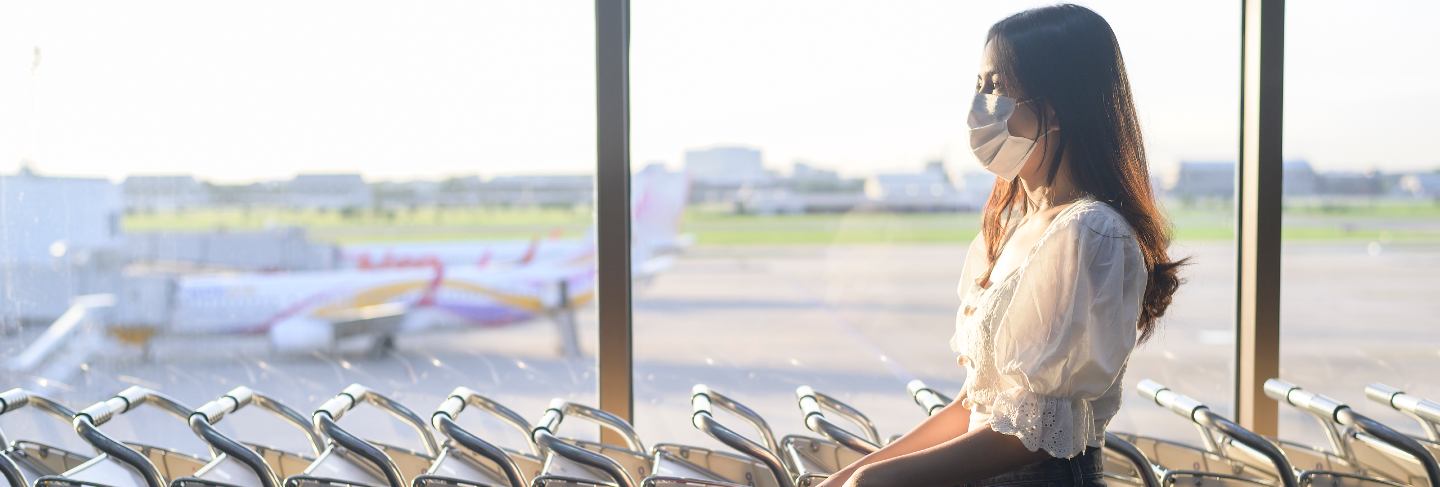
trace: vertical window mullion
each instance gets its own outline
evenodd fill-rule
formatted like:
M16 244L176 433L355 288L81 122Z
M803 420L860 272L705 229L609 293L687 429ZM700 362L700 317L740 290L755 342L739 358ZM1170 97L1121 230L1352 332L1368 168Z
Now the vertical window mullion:
M1264 381L1279 376L1282 177L1282 151L1285 0L1242 0L1240 155L1237 170L1237 236L1236 415L1241 425L1263 435L1277 435L1277 404L1264 395Z
M602 409L633 423L633 369L631 307L631 241L628 72L629 24L629 0L595 0L596 59L597 154L596 183L598 326L598 386L599 404ZM623 440L606 431L601 438L608 443L619 443Z

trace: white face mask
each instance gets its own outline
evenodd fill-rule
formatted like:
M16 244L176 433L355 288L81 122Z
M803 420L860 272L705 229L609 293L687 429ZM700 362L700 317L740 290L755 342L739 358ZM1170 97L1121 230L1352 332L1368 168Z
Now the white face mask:
M1011 181L1017 176L1036 145L1037 141L1009 134L1008 123L1018 104L1029 102L1018 102L1012 98L993 94L977 93L974 98L968 120L970 131L970 145L973 153L984 169L1007 181ZM1043 136L1057 129L1050 129L1040 135Z

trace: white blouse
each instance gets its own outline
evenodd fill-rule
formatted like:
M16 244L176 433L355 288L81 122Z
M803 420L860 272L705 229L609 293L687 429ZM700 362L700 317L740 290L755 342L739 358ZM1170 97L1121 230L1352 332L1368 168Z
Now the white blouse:
M1060 211L1017 267L1006 275L992 275L989 287L982 288L974 282L989 265L982 233L970 244L958 289L962 303L950 345L967 371L963 394L965 406L972 410L970 429L988 426L998 432L1018 437L1029 451L1043 449L1054 457L1069 458L1084 452L1086 446L1103 447L1105 428L1119 409L1122 394L1120 381L1138 336L1137 324L1148 275L1143 255L1128 223L1109 205L1087 197ZM1002 252L1021 251L1005 248Z

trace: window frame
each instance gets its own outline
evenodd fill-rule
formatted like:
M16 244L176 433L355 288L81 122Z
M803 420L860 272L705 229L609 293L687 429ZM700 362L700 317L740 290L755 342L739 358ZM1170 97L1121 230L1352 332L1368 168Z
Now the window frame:
M1263 393L1264 381L1279 375L1282 160L1285 0L1241 0L1240 140L1236 184L1236 236L1235 409L1239 424L1258 433L1272 436L1277 433L1278 404ZM633 423L634 384L631 300L629 112L629 0L595 0L597 119L596 202L599 313L598 390L600 408ZM611 443L620 441L608 434L602 438Z

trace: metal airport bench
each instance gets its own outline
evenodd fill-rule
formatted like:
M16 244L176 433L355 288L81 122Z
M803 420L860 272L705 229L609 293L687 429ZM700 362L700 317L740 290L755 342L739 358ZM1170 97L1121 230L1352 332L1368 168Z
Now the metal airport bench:
M923 381L917 379L909 382L906 387L907 391L916 405L920 407L927 417L932 416L948 405L953 401L950 397L927 386Z
M425 474L415 478L413 487L524 487L529 485L529 481L539 475L542 468L541 450L530 438L530 426L523 417L501 404L464 387L458 387L443 401L431 418L431 425L448 439L432 466ZM529 448L529 452L520 452L499 447L460 427L457 422L460 414L471 407L490 413L506 425L519 431Z
M1440 459L1440 403L1408 394L1399 389L1379 383L1369 384L1365 389L1366 396L1372 400L1394 409L1416 420L1424 432L1425 437L1415 437L1435 456Z
M1138 393L1202 427L1205 434L1214 435L1214 442L1225 456L1256 467L1249 477L1216 478L1217 473L1179 470L1165 471L1162 480L1168 483L1199 483L1209 480L1226 485L1279 485L1284 487L1299 486L1356 486L1371 487L1405 485L1353 472L1301 467L1291 461L1281 443L1254 433L1214 413L1202 403L1173 391L1153 381L1145 380L1139 384Z
M326 440L325 450L299 475L292 476L285 480L284 487L410 487L410 480L428 471L438 451L435 440L425 421L402 404L359 384L352 384L337 395L321 405L311 416L316 431ZM379 443L368 442L341 428L337 422L347 413L362 403L377 407L389 413L416 430L425 449L424 453Z
M1419 423L1424 435L1412 437L1429 451L1432 457L1440 459L1440 403L1408 394L1399 389L1379 383L1369 384L1365 389L1366 396L1373 401L1383 404L1414 419ZM1362 463L1391 463L1386 459L1373 455L1372 449L1361 447L1355 449L1355 453ZM1395 466L1412 474L1419 473L1414 462L1394 462Z
M1245 479L1260 480L1271 478L1268 472L1271 466L1267 463L1258 467L1225 456L1213 430L1199 424L1194 424L1204 446L1197 446L1177 441L1118 431L1106 432L1106 447L1103 461L1108 480L1128 485L1150 485L1159 479L1151 478L1155 472L1176 471L1217 474L1212 478L1205 479L1191 475L1192 479L1203 484L1224 485L1230 479L1243 485L1251 485L1244 482ZM1142 472L1137 462L1141 457L1153 467L1151 472Z
M795 392L806 428L820 435L823 439L795 436L790 437L786 451L798 478L824 478L867 455L876 451L886 444L871 420L858 410L833 397L816 391L808 386L800 386ZM828 418L827 411L845 419L860 430L861 434L853 433Z
M1114 433L1107 432L1103 454L1104 472L1107 483L1131 486L1156 487L1161 485L1155 471L1153 464L1143 452L1135 446ZM932 416L951 403L952 399L927 386L921 380L913 380L907 384L907 390L916 404L924 411L927 416Z
M192 476L179 478L172 482L172 487L280 487L282 479L301 473L324 448L325 442L315 431L306 417L276 400L244 386L240 386L193 411L189 418L189 424L197 436L219 454ZM237 441L220 433L214 426L224 418L252 405L272 414L298 429L305 437L312 450L308 455L290 452L256 443Z
M748 458L695 447L672 444L658 444L648 453L630 425L617 417L594 408L556 399L533 428L532 438L547 453L543 472L532 482L535 487L591 487L595 486L698 487L781 487L772 478L766 465ZM558 429L567 416L586 419L620 435L627 443L623 448L557 436Z
M77 433L101 454L60 474L41 477L35 485L46 487L168 487L168 480L192 475L206 464L206 460L184 453L139 443L122 443L105 434L98 428L113 418L145 405L155 406L187 423L192 409L158 392L141 387L133 386L104 401L95 404L74 415L73 425Z
M643 445L631 426L616 416L595 408L555 398L531 430L532 439L544 453L544 463L541 474L532 481L534 486L597 486L614 484L626 487L638 485L636 479L642 479L652 470L651 460L645 452ZM574 419L585 419L619 435L626 442L624 447L603 444L558 436L560 427L567 417Z
M1251 472L1256 469L1244 463L1226 457L1219 453L1212 434L1206 427L1195 425L1208 449L1176 441L1117 431L1106 431L1106 446L1102 460L1108 481L1125 485L1158 485L1157 471L1177 471L1204 472L1218 475L1209 481L1213 485L1224 485L1219 479L1234 478L1268 478L1263 473L1258 475ZM949 399L926 387L918 381L912 381L910 388L918 404L931 409L930 414L949 403ZM928 395L944 399L929 399L926 404L920 404Z
M1440 468L1431 452L1418 440L1402 434L1355 411L1347 405L1322 395L1306 391L1295 385L1276 379L1266 380L1264 390L1268 396L1284 404L1298 408L1312 415L1324 430L1336 453L1358 468L1360 474L1413 485L1440 485Z
M13 487L29 487L40 477L62 473L88 461L90 457L39 442L23 440L10 440L0 431L0 478L5 480ZM44 396L22 389L17 388L0 393L0 416L32 406L48 416L61 420L68 428L75 414L72 410L60 403Z
M1228 477L1255 478L1265 478L1264 473L1258 474L1254 473L1255 468L1245 463L1228 458L1219 453L1187 443L1125 432L1107 432L1107 445L1113 438L1127 443L1141 453L1157 468L1163 471L1183 470L1197 472L1206 472ZM1107 454L1104 460L1107 472L1118 465L1114 457ZM1202 430L1202 439L1208 441L1214 438Z
M1335 429L1326 427L1327 433L1332 449L1276 438L1266 438L1272 443L1279 447L1291 464L1298 469L1304 469L1319 472L1346 474L1356 477L1365 477L1369 476L1364 467L1356 463L1344 452L1346 451ZM1235 443L1226 439L1206 444L1227 457L1254 467L1268 468L1269 464L1265 459L1258 456L1253 450L1241 447L1236 451L1231 451ZM1201 428L1201 435L1205 434L1206 430Z
M795 391L805 427L821 436L788 435L778 441L767 423L753 410L701 384L691 391L692 425L741 455L676 444L658 444L648 451L629 423L601 410L556 399L532 429L523 417L495 401L463 387L455 388L426 423L403 405L355 383L321 405L309 419L269 397L241 386L194 410L155 391L135 386L77 413L52 400L17 388L0 394L0 416L28 406L68 422L98 453L93 458L35 442L0 440L0 478L13 487L279 487L333 487L791 487L816 485L831 473L888 444L865 414L837 399L804 386ZM1368 487L1439 484L1440 405L1377 383L1366 388L1366 396L1420 421L1425 437L1404 435L1324 396L1273 378L1265 384L1266 395L1311 414L1327 433L1328 449L1259 436L1210 411L1205 405L1146 379L1139 384L1140 394L1195 424L1204 442L1200 447L1122 433L1107 433L1104 454L1106 480L1112 484L1149 487L1164 485L1250 486L1262 485ZM147 444L118 442L98 429L111 419L147 404L184 419L210 449L211 460ZM294 453L256 443L235 441L214 428L222 419L253 404L302 430L313 452ZM342 429L337 421L361 403L369 403L401 419L420 434L424 453L367 441ZM458 426L459 414L472 407L491 413L506 425L526 434L526 452L502 448ZM558 436L565 418L588 420L621 435L623 447ZM906 388L912 400L929 416L949 405L951 398L914 380ZM747 422L757 433L758 441L735 432L715 419L716 407ZM429 425L448 439L439 448Z
M803 421L808 429L842 446L863 454L873 453L889 442L882 438L871 420L857 409L829 395L819 392L808 386L800 386L796 391L797 401L803 416ZM826 411L845 419L860 429L863 436L847 430L828 418Z
M1164 485L1206 485L1231 486L1280 485L1284 487L1298 486L1294 470L1282 451L1268 440L1212 412L1205 404L1173 391L1158 383L1148 380L1143 380L1138 384L1137 393L1193 423L1200 429L1208 448L1216 448L1216 435L1226 438L1232 438L1237 442L1251 448L1270 462L1266 469L1248 469L1243 474L1228 474L1209 470L1174 468L1162 465L1161 480Z
M819 438L802 435L789 435L777 441L767 422L750 408L703 385L696 385L692 397L693 420L695 427L728 446L764 464L781 485L805 487L818 484L836 471L878 449L882 443L871 421L857 410L835 399L803 386L797 389L797 401L808 429L830 437ZM744 420L759 434L762 444L737 433L714 418L712 407L719 407ZM860 427L864 436L848 431L828 419L825 415L826 410L840 415Z

